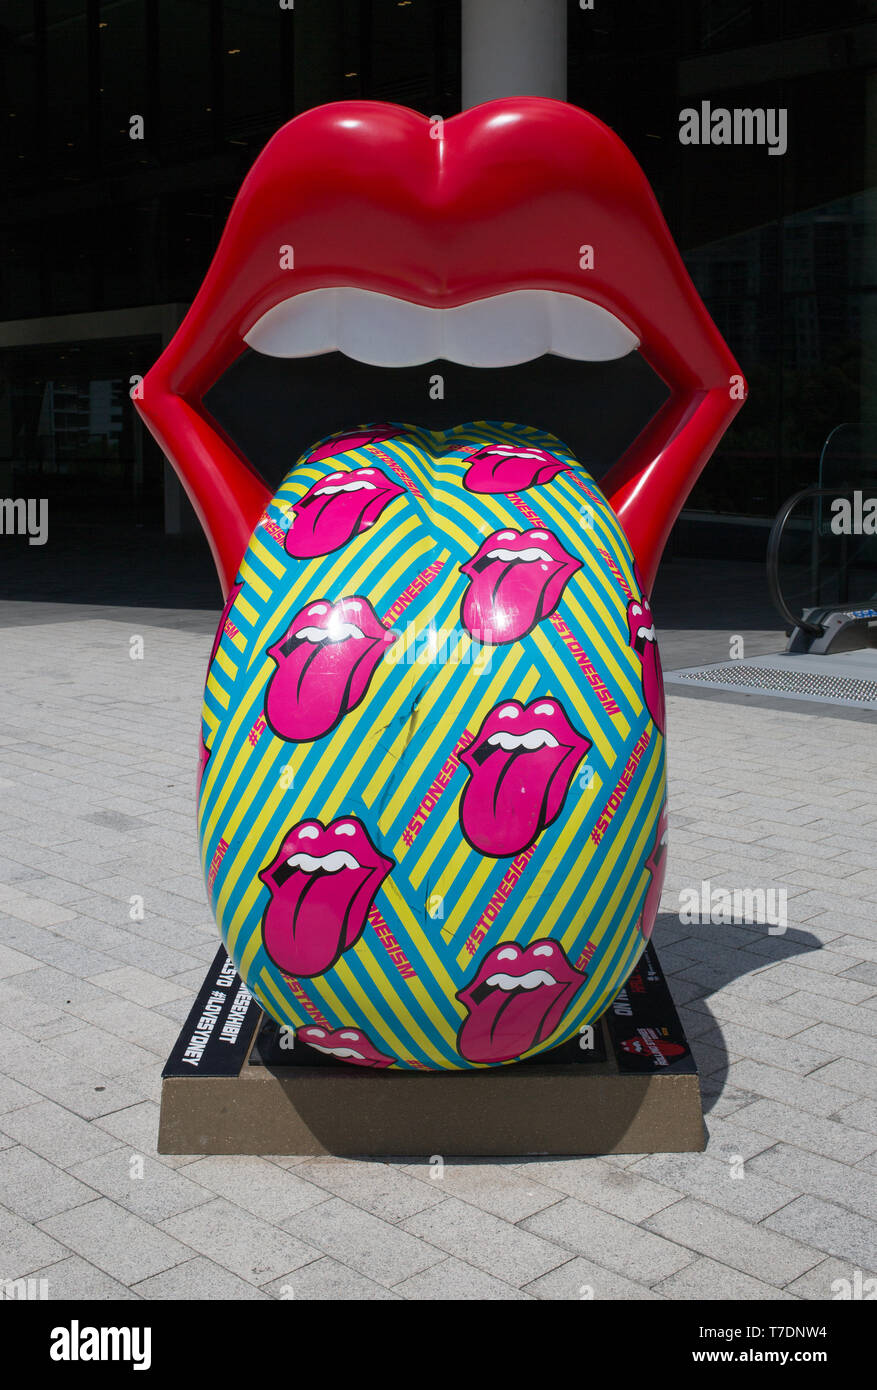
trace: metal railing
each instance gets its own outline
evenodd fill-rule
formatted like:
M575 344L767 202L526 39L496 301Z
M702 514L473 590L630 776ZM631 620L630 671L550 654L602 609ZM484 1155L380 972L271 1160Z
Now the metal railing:
M790 607L782 591L779 574L781 545L789 522L797 506L806 499L812 499L810 550L810 602L806 607L817 607L821 604L823 587L821 542L822 534L821 503L823 498L854 494L858 490L854 485L827 488L814 485L800 490L787 499L777 515L771 531L767 549L767 579L772 602L789 627L798 628L812 635L819 635L823 630L822 625L804 618L800 611L796 612ZM843 604L849 601L849 535L839 533L838 585L837 602Z

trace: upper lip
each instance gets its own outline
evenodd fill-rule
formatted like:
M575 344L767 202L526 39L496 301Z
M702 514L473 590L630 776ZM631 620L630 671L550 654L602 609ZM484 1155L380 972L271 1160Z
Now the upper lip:
M389 634L376 617L370 603L360 595L343 598L334 603L327 600L316 600L306 605L295 615L283 638L268 649L268 653L276 660L289 655L297 642L306 641L314 645L325 643L339 643L352 638L371 642L387 640Z
M590 303L619 350L636 345L672 393L657 415L605 477L603 486L625 526L648 583L677 512L713 446L742 402L731 398L728 380L740 371L693 287L644 175L622 142L596 118L565 103L525 97L486 103L445 122L443 139L430 139L425 117L398 105L349 101L311 109L278 131L252 166L232 210L213 262L185 320L143 382L138 407L162 447L179 468L196 503L227 590L270 493L203 405L203 396L245 349L247 335L285 300L323 290L362 291L396 300L401 323L421 322L431 347L468 315L433 320L416 311L473 307L469 332L480 316L474 302L536 290L550 293L560 315L578 313L568 297ZM594 246L594 269L580 268L580 243ZM293 248L294 268L284 268L283 247ZM504 312L499 300L487 314Z
M489 952L474 978L459 991L456 997L471 1005L479 1003L489 989L498 988L507 994L516 989L531 990L543 985L552 986L581 985L583 977L559 950L550 950L546 964L540 952L548 952L548 946L554 947L555 943L538 940L525 949L514 943L501 943Z

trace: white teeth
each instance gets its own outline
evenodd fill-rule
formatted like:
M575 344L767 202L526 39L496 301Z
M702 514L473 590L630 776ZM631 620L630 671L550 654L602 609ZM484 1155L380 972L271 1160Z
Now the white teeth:
M316 1050L324 1054L330 1055L339 1058L349 1058L360 1061L364 1060L363 1054L352 1048L334 1047L330 1047L320 1046L311 1042L309 1045Z
M656 637L654 623L649 627L640 626L637 630L637 638L643 638L648 641L655 641Z
M359 480L350 483L334 485L327 485L317 489L315 495L334 495L340 493L348 493L363 490L377 490L373 483L363 480Z
M317 627L305 627L292 634L295 639L302 639L316 644L326 641L337 643L348 638L361 639L365 636L361 629L353 623L338 622L337 624L332 623L327 628Z
M295 853L285 861L290 868L298 868L307 873L314 873L321 869L330 873L335 873L345 868L356 869L362 867L352 855L345 851L335 851L323 856L313 856L303 852Z
M524 748L530 751L543 747L558 747L557 739L548 731L543 729L536 729L522 735L515 735L506 731L500 731L490 736L487 742L491 746L498 746L508 751Z
M431 308L387 295L351 287L315 289L292 296L264 313L243 337L254 351L277 358L308 357L337 350L362 363L386 367L415 365L442 359L476 367L502 367L528 361L548 353L579 360L600 361L621 358L639 346L639 338L608 310L576 295L540 289L520 290L485 297L453 308Z
M489 986L495 986L504 991L509 991L520 988L531 990L541 985L554 985L558 982L545 970L535 970L521 976L515 976L501 972L491 975L486 982Z
M536 547L530 547L519 550L515 550L504 548L497 548L488 553L487 559L498 559L509 562L517 560L534 561L540 560L549 562L553 559L547 552Z

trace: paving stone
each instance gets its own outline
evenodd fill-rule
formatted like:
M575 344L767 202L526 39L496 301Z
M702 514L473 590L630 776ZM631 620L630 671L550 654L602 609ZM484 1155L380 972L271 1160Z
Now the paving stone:
M705 1153L652 1155L641 1160L627 1173L632 1177L645 1177L676 1188L675 1198L685 1194L757 1223L767 1215L785 1205L795 1194L791 1187L783 1184L777 1173L771 1175L775 1180L766 1179L753 1172L753 1163L736 1154L724 1161Z
M37 1104L17 1109L4 1115L2 1121L4 1131L25 1146L61 1168L65 1168L117 1146L115 1140L64 1108L50 1101L43 1101Z
M832 1258L826 1258L798 1279L786 1286L789 1292L800 1298L811 1300L836 1301L847 1301L873 1299L877 1292L877 1278L872 1272L853 1267L850 1263Z
M750 1276L726 1264L705 1257L696 1260L677 1273L655 1286L657 1292L672 1300L791 1300L794 1295Z
M771 1137L737 1123L734 1117L728 1120L719 1119L710 1114L707 1123L708 1136L706 1153L715 1158L720 1158L726 1162L733 1157L742 1157L745 1161L772 1145Z
M26 972L38 968L40 962L34 957L0 944L0 978L9 978Z
M877 1256L877 1223L844 1209L841 1205L808 1195L797 1198L786 1207L767 1218L764 1225L842 1259L848 1259L860 1267L874 1264Z
M847 1123L839 1123L834 1117L824 1118L814 1116L792 1106L774 1101L758 1100L735 1111L735 1122L745 1127L800 1146L822 1155L851 1163L872 1153L877 1149L877 1136Z
M111 1199L143 1219L155 1223L212 1199L213 1193L206 1190L188 1176L173 1172L156 1160L134 1152L127 1146L95 1157L72 1167L70 1173L94 1190Z
M860 1030L872 1037L877 1037L877 1011L864 1009L861 1005L847 1004L835 999L804 992L789 994L783 1001L783 1008L790 1012L796 1012L806 1019L808 1024L819 1022L834 1024L854 1032ZM20 977L24 981L30 980L32 975Z
M188 988L160 979L144 970L133 967L124 967L98 974L91 983L109 992L120 995L134 1003L143 1005L148 1007L190 995Z
M265 1301L269 1296L255 1285L239 1277L220 1265L202 1257L195 1257L141 1281L133 1286L133 1293L145 1299L163 1301Z
M858 1096L862 1095L877 1099L877 1067L843 1057L827 1064L814 1073L811 1078L821 1084L838 1087L851 1092Z
M566 1249L589 1258L597 1257L599 1264L627 1278L634 1271L642 1283L651 1284L681 1268L694 1257L680 1245L659 1235L571 1198L567 1198L522 1223L524 1228Z
M330 1157L309 1158L296 1168L296 1176L315 1186L324 1201L333 1195L354 1204L385 1220L395 1223L443 1200L446 1193L438 1183L428 1186L416 1180L415 1175L400 1163L347 1160Z
M0 1209L0 1280L15 1279L31 1275L43 1266L59 1261L69 1253L57 1240L7 1209Z
M520 1289L457 1259L449 1258L401 1282L394 1287L396 1292L408 1300L444 1301L476 1301L529 1300L531 1296Z
M540 1175L526 1163L519 1164L473 1160L451 1159L444 1162L440 1177L433 1176L437 1169L425 1163L411 1165L405 1170L428 1186L434 1203L448 1197L455 1197L507 1221L515 1223L558 1200L560 1194L550 1186L544 1186Z
M545 1300L606 1301L661 1301L662 1294L581 1257L574 1257L525 1286L525 1291L534 1297Z
M840 1204L864 1217L877 1218L877 1188L871 1176L848 1165L781 1142L753 1158L747 1166L748 1173L762 1174L794 1190L794 1194L809 1193Z
M205 1189L213 1196L221 1196L229 1202L254 1214L270 1224L279 1224L298 1213L327 1200L327 1192L307 1180L308 1175L302 1168L288 1173L260 1157L216 1157L202 1158L187 1165L185 1177Z
M300 1213L285 1224L295 1234L334 1259L389 1287L437 1262L443 1257L442 1251L409 1233L406 1226L401 1228L390 1224L337 1198L332 1198L318 1207ZM422 1213L410 1219L417 1222L430 1214Z
M497 1277L508 1284L519 1287L553 1268L564 1259L564 1252L532 1231L530 1223L546 1216L544 1211L529 1219L522 1225L513 1225L454 1198L449 1198L439 1206L420 1213L404 1222L404 1229L435 1245L461 1260Z
M34 1222L94 1199L95 1191L39 1155L17 1144L0 1152L0 1204L25 1219Z
M648 1229L682 1245L757 1278L769 1269L775 1282L782 1285L803 1273L817 1261L817 1252L805 1244L764 1228L767 1222L758 1226L697 1201L687 1199L648 1219L645 1224ZM767 1221L777 1221L781 1213L777 1213Z
M796 1106L816 1116L827 1116L836 1111L845 1101L845 1092L836 1086L825 1085L815 1079L800 1077L790 1078L789 1072L747 1059L732 1064L729 1068L728 1078L731 1083L768 1098L783 1101L793 1094Z
M77 1302L90 1300L103 1301L137 1301L138 1295L100 1269L77 1256L70 1257L36 1271L32 1277L47 1280L48 1301L71 1300Z
M575 1160L530 1160L520 1169L548 1187L557 1189L553 1200L560 1200L560 1192L632 1222L637 1222L680 1199L681 1193L673 1188L672 1183L649 1181L649 1175L638 1171L639 1166L618 1170L597 1157Z
M400 1301L399 1294L333 1259L325 1256L311 1262L278 1280L264 1286L265 1292L281 1300L308 1301Z
M10 1077L0 1076L0 1118L7 1112L39 1102L41 1098L39 1094Z
M194 1208L160 1223L160 1229L251 1283L259 1286L299 1268L318 1256L320 1252L277 1226L261 1221L251 1214L221 1198ZM305 1213L294 1218L301 1222Z
M192 1253L184 1245L148 1222L142 1220L116 1203L101 1197L65 1213L51 1217L38 1224L41 1230L61 1241L72 1250L125 1285L129 1285L189 1258Z

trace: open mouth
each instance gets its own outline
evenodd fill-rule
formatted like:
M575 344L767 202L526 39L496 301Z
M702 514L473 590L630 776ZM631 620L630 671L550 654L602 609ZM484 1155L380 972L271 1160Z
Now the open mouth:
M357 595L332 602L325 600L310 601L295 615L284 637L266 650L278 666L268 683L265 704L266 717L274 733L288 741L311 741L327 734L361 701L384 653L397 637L381 623L367 597Z
M354 1028L325 1029L316 1025L306 1025L296 1029L296 1038L315 1050L347 1064L385 1068L393 1065L394 1059L381 1053L365 1034Z
M506 529L490 535L470 561L460 566L461 571L469 576L471 581L461 604L461 620L472 635L487 644L505 644L519 640L556 609L568 580L582 564L567 552L558 538L551 533L540 529L524 532Z
M203 286L181 328L142 384L138 407L194 499L227 590L271 492L255 471L233 425L205 405L205 397L245 355L287 365L305 380L314 361L346 359L368 371L392 368L426 395L426 363L448 363L449 371L495 373L526 381L544 361L592 369L641 357L662 388L601 481L650 583L660 552L686 494L743 399L728 388L739 372L689 280L644 175L622 143L599 121L574 107L533 97L484 104L444 123L442 139L431 138L428 119L396 106L365 102L340 103L307 111L273 137L247 176ZM393 497L360 491L311 497L294 510L290 554L323 554L364 529ZM502 491L546 481L552 459L499 456L486 439L465 480L473 491ZM376 440L382 426L359 426L357 421L406 417L405 408L355 410L345 396L347 417L309 435L324 436L340 426ZM465 408L447 392L447 405L460 418L511 418L508 411ZM269 419L267 431L288 454L288 437ZM538 424L572 443L561 421ZM565 385L571 416L580 407ZM450 422L433 417L423 421L432 429ZM328 444L321 458L331 460L337 445ZM593 255L582 258L585 236Z
M568 1006L587 977L572 967L559 942L544 939L524 949L514 942L502 943L489 952L472 981L455 996L467 1007L468 1015L457 1034L460 1054L471 1062L490 1064L513 1060L547 1039L557 1029Z
M265 952L283 973L295 976L310 977L324 973L361 935L377 891L394 866L394 861L378 852L361 821L354 817L341 817L324 827L319 820L302 821L287 832L276 858L258 875L272 893L261 923Z
M516 855L531 846L560 813L574 774L590 748L592 742L574 729L559 701L538 696L526 708L516 700L502 702L488 713L474 741L460 757L471 775L460 802L460 825L467 840L478 852L496 858Z
M652 845L645 864L650 877L640 921L640 928L643 936L646 940L650 938L658 911L666 870L666 856L668 836L668 819L667 804L665 800L661 808Z
M666 726L665 707L665 695L661 662L654 624L648 599L643 592L640 600L633 600L628 604L627 615L629 634L629 644L639 657L642 667L643 698L650 715L658 731L663 735Z

